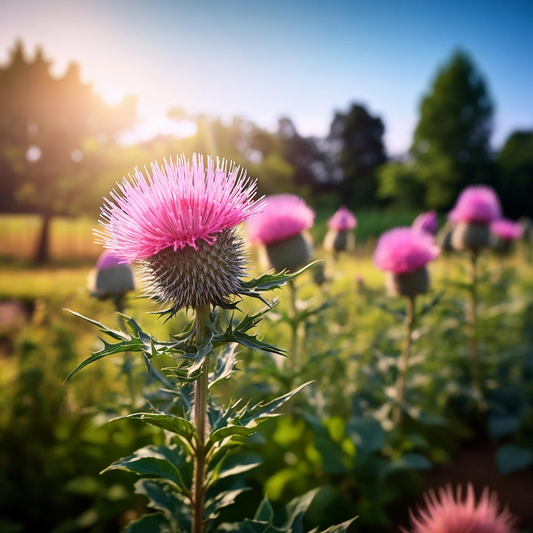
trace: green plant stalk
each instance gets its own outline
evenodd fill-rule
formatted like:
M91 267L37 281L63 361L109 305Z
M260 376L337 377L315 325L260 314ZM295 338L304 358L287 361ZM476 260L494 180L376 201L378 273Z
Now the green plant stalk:
M412 337L415 321L415 296L406 297L406 314L405 321L406 331L404 344L398 365L398 375L396 383L396 403L393 414L393 422L395 427L399 428L402 424L403 412L402 405L405 395L405 387L408 370L411 347Z
M471 285L470 298L467 307L467 319L469 343L470 361L471 375L472 385L481 398L483 397L481 382L476 331L477 327L477 301L478 253L473 251L471 258Z
M193 488L193 508L192 533L203 533L204 529L204 520L206 465L206 452L205 448L207 429L207 410L208 388L209 362L209 354L203 364L202 373L195 383L194 402L194 422L198 438L198 442L195 450L194 463ZM206 322L209 318L210 306L197 306L195 310L196 343L199 346L206 331Z
M132 369L132 354L129 352L124 352L124 363L123 367L126 375L127 385L130 398L131 405L134 406L136 397ZM118 313L118 318L120 329L123 331L127 331L127 330L124 318L122 315L125 309L124 302L124 298L121 296L114 298L115 308Z
M289 302L290 300L290 308L291 330L292 334L291 338L290 361L290 369L292 374L294 374L299 370L300 358L300 338L302 321L300 320L297 305L297 288L294 280L292 280L288 283L290 295ZM293 384L293 376L291 378L290 387L292 390Z

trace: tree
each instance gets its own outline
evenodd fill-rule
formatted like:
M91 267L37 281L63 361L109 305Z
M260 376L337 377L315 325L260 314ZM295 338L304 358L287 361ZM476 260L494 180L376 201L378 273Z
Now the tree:
M531 201L533 194L533 131L516 131L510 135L497 158L498 175L497 188L508 215L514 217L525 215L533 216L533 208Z
M470 58L464 52L457 52L452 56L451 60L440 69L430 92L422 99L420 119L415 132L411 152L418 167L418 177L426 185L426 207L449 208L462 188L468 184L493 181L493 170L489 146L492 123L493 108L485 82Z
M117 133L130 125L135 117L135 100L129 96L116 106L108 106L93 91L91 85L82 83L78 66L72 63L62 77L56 78L50 74L51 62L45 59L42 50L38 48L33 60L27 60L23 45L17 42L5 67L0 69L0 100L1 104L0 139L0 164L5 182L4 191L10 191L21 208L38 213L42 220L41 229L35 256L36 262L45 262L48 258L50 221L54 215L74 212L84 200L84 186L90 184L92 177L90 159L84 155L84 142L89 137L98 137L101 143L113 143Z
M385 149L383 143L384 126L380 118L371 116L362 105L353 104L347 113L336 113L332 122L330 129L329 139L338 155L338 163L343 172L343 177L340 187L344 201L352 205L370 205L375 203L377 190L376 169L386 161Z

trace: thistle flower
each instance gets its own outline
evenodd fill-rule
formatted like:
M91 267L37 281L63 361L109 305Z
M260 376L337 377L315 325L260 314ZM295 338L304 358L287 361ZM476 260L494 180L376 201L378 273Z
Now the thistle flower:
M481 498L477 504L472 484L468 484L465 498L463 499L461 486L457 486L457 491L455 496L451 486L440 489L438 497L432 490L425 495L426 510L419 510L418 517L411 512L412 533L512 533L516 531L515 519L506 508L501 513L496 493L491 494L487 487L483 492Z
M353 247L354 239L351 230L356 227L357 221L354 215L347 207L343 205L337 211L328 221L329 230L324 241L324 248L329 251L336 252L344 251Z
M502 218L494 221L490 224L490 230L494 251L502 256L510 254L513 250L514 242L522 237L524 229L519 223L509 219Z
M439 225L436 212L434 210L430 210L417 216L411 226L413 230L425 232L430 234L434 236L438 233Z
M491 223L490 228L491 234L500 239L504 241L513 241L518 239L522 237L523 231L523 227L518 223L514 221L509 219L502 218L496 220Z
M109 252L105 250L97 260L96 266L89 276L89 289L95 296L101 299L123 297L129 292L135 289L133 272L129 264L121 262L121 260Z
M348 231L355 228L357 226L357 222L356 218L352 212L343 204L336 212L328 221L328 228L338 231Z
M493 188L485 185L474 185L464 189L460 195L453 210L450 212L449 217L453 222L460 223L488 224L494 220L500 218L502 214L499 198Z
M490 242L490 234L489 223L501 217L502 213L500 203L496 193L492 188L484 185L466 187L461 194L454 208L449 215L449 219L457 224L456 225L451 237L452 246L457 250L470 250L475 253L488 246Z
M123 261L142 261L148 293L160 301L171 302L175 309L193 307L224 302L239 290L245 264L242 239L236 229L239 224L260 211L263 203L254 201L256 182L251 180L233 164L218 160L216 165L208 156L206 169L202 156L193 155L192 164L182 156L175 162L165 160L164 165L151 164L151 174L146 170L147 177L136 168L135 173L119 185L121 195L115 191L111 192L112 201L108 200L102 210L102 232L96 232L104 246Z
M374 254L374 264L381 270L388 272L387 285L390 294L396 296L400 295L410 297L426 292L429 287L429 275L425 265L436 258L439 253L439 248L435 245L433 237L429 234L416 231L409 227L400 227L388 231L379 238Z
M308 206L302 198L291 194L282 194L278 195L272 195L265 198L266 205L261 213L248 220L246 226L248 238L253 243L262 244L266 262L272 267L280 271L285 270L294 270L304 265L308 260L312 251L312 245L304 232L313 226L315 215L314 211Z

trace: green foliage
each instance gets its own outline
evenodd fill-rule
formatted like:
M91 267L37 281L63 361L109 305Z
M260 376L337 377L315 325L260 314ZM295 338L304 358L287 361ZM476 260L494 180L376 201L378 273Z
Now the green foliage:
M508 216L515 217L526 215L532 216L533 212L530 204L526 199L533 193L533 131L517 131L510 135L498 155L496 163L498 168L497 189Z
M411 152L417 165L416 170L418 179L424 186L426 192L425 201L426 207L445 209L450 207L461 189L468 184L491 181L489 142L493 108L485 82L468 56L458 51L440 70L429 93L424 98L421 105L421 116L415 132Z
M341 183L341 190L343 201L351 205L364 206L372 205L375 201L377 186L376 182L375 171L386 159L383 142L384 126L381 118L371 116L364 106L353 104L346 114L337 112L331 124L329 138L340 144L340 152L339 165L343 173L343 179Z

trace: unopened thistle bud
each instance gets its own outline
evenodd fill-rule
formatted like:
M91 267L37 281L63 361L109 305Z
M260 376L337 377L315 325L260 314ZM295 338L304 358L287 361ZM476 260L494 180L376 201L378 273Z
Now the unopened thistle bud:
M104 251L100 256L98 260L95 268L91 273L89 279L89 289L93 295L100 299L119 298L123 297L129 292L135 289L134 277L133 272L129 264L124 263L108 251Z
M430 211L420 214L414 221L411 227L417 231L422 231L430 234L434 236L438 233L439 225L437 215L434 210L430 210Z
M501 208L499 200L494 190L490 187L483 185L469 186L461 193L454 208L449 215L450 220L456 224L451 239L453 248L460 251L469 250L476 253L490 245L490 231L489 226L491 222L501 217Z
M328 251L336 253L349 250L354 247L355 241L352 231L357 226L357 221L353 213L345 206L341 206L333 216L329 219L328 224L329 229L324 241L324 248Z
M216 304L226 302L239 291L242 277L245 272L243 241L236 228L242 222L260 211L263 203L254 201L256 183L247 178L245 172L224 161L215 163L208 157L206 169L202 157L194 155L191 164L182 155L177 162L165 162L161 168L156 162L146 177L136 168L134 176L124 180L119 187L122 194L112 191L112 201L108 201L102 210L103 231L97 233L106 247L115 255L127 261L141 261L148 294L162 302L170 303L177 309Z
M412 297L427 292L429 285L429 275L426 267L427 263L436 258L440 249L435 245L433 237L427 233L420 232L408 227L402 227L393 229L383 234L378 241L374 254L375 265L380 269L387 272L386 286L390 296L399 296Z
M253 243L262 244L262 260L271 267L279 271L285 270L293 271L303 267L309 260L313 250L311 241L305 231L313 226L315 214L302 198L291 194L271 195L265 198L266 205L262 212L247 221L246 228L249 240Z

